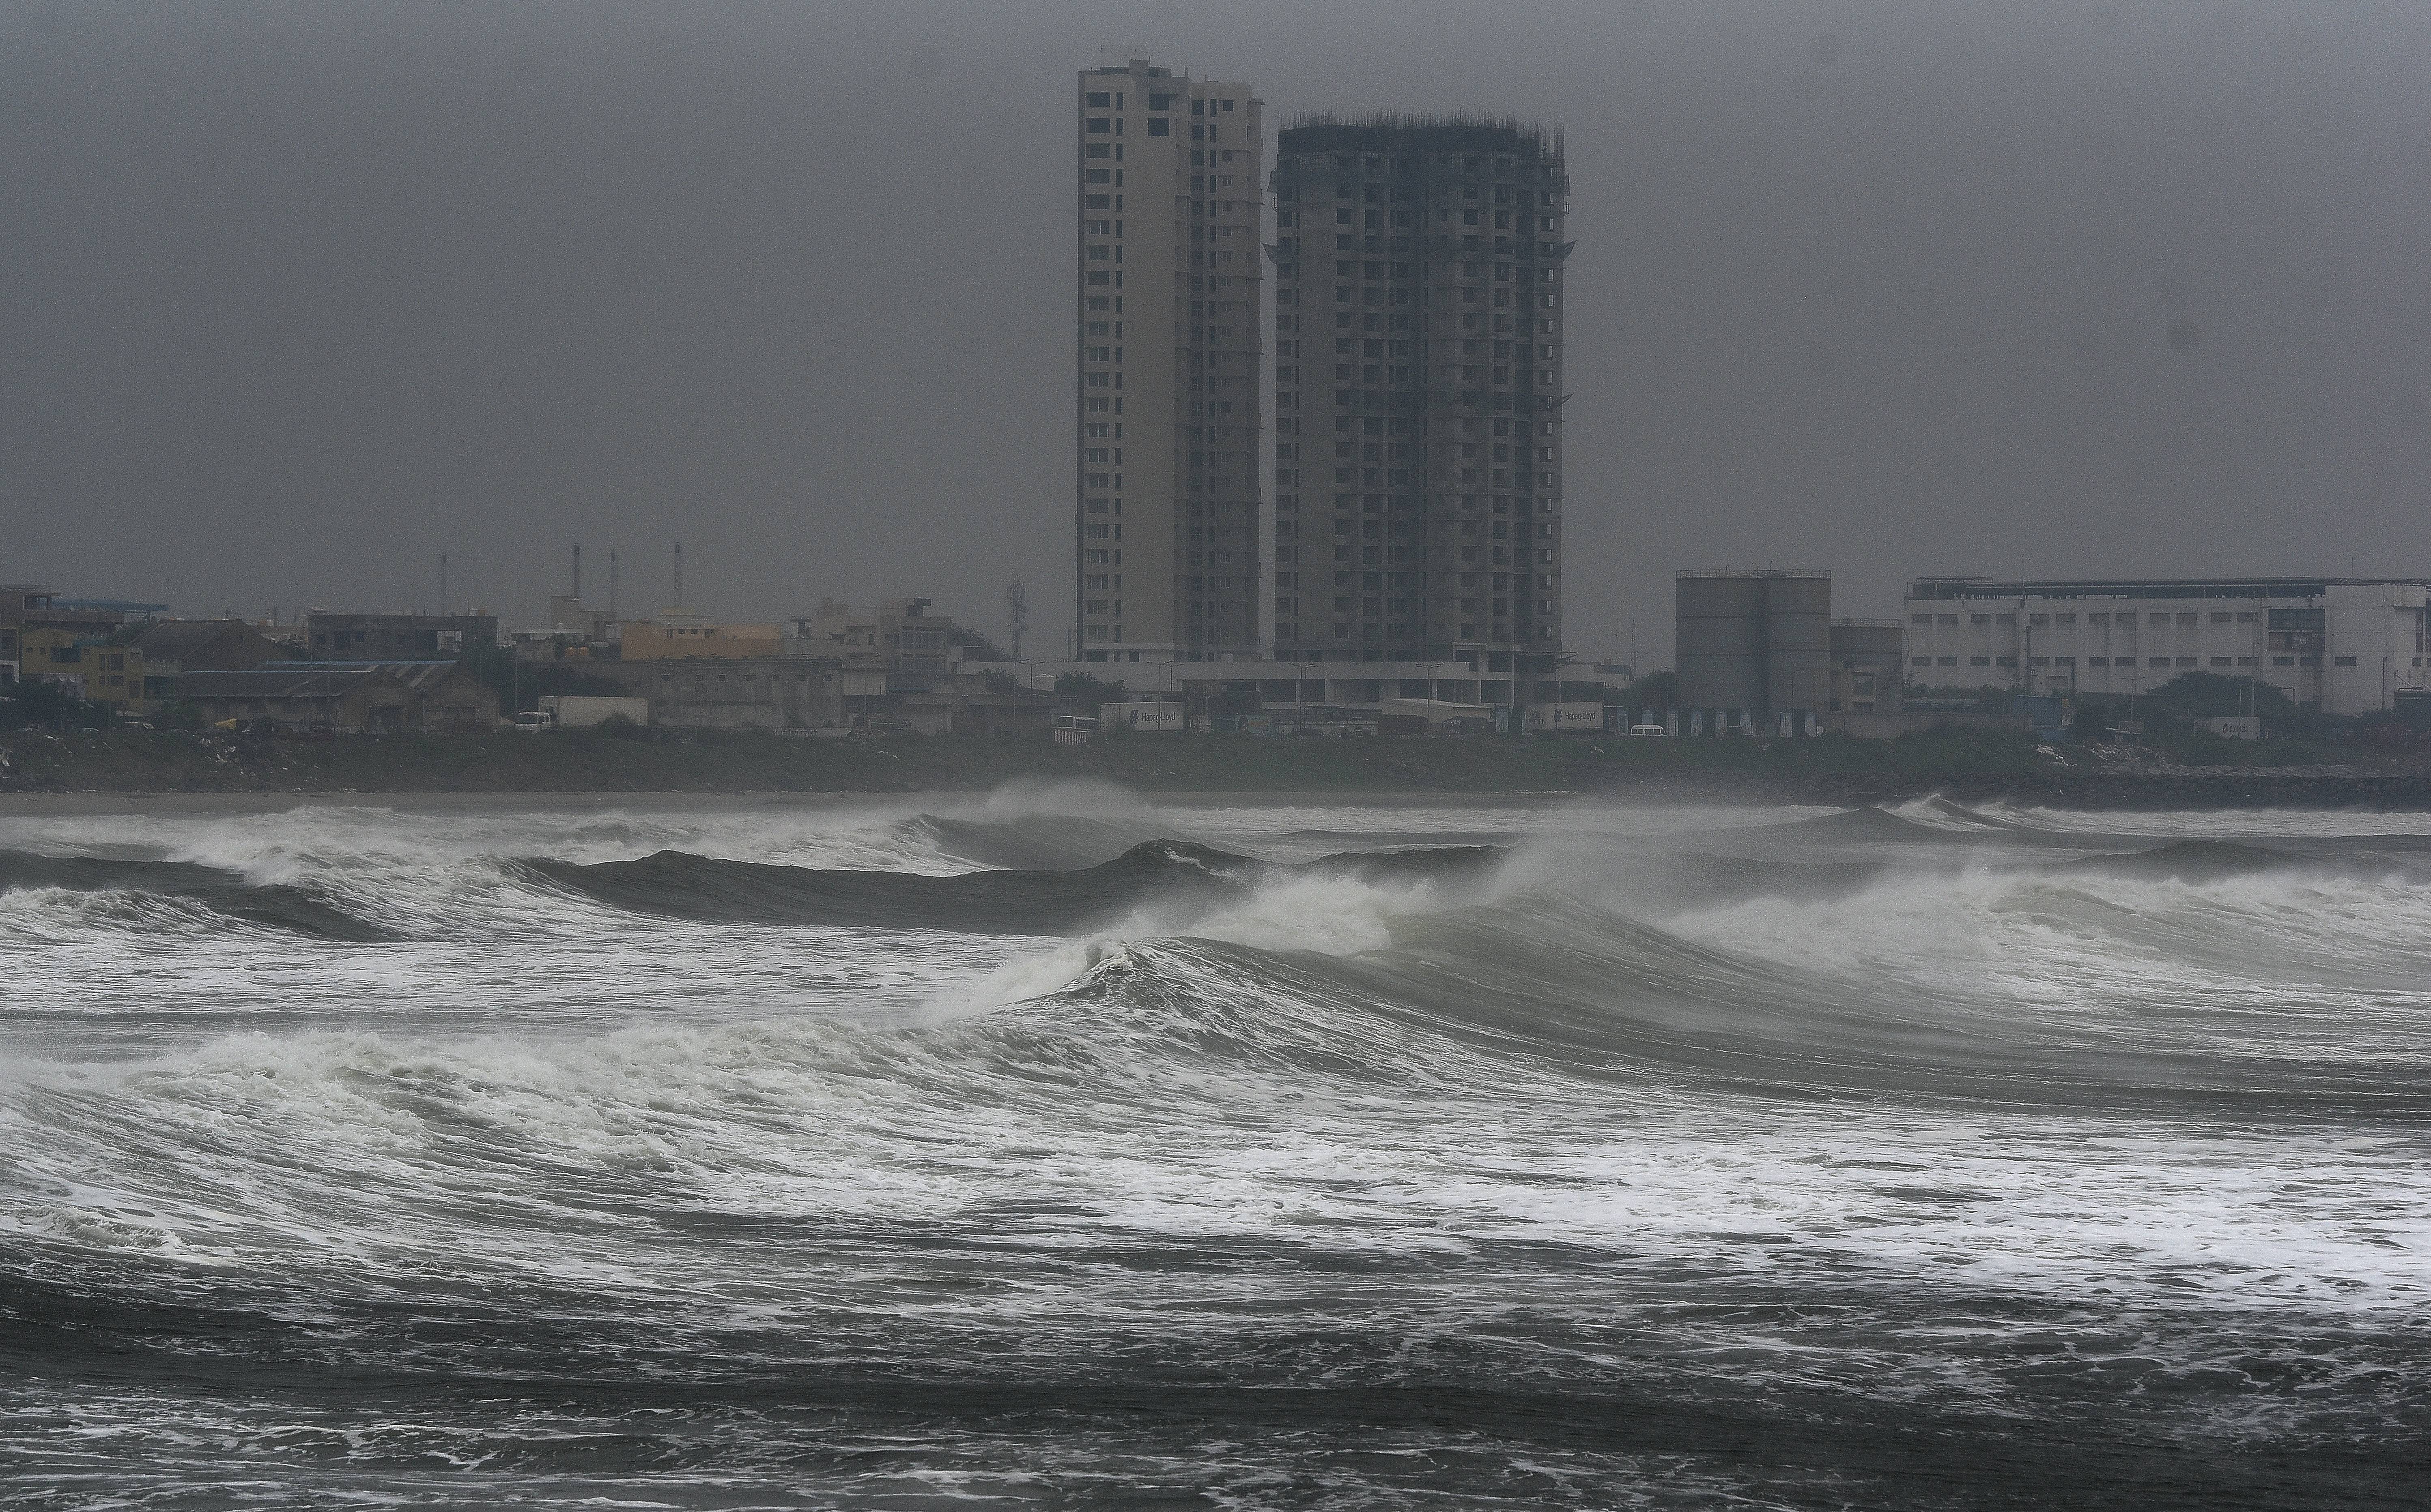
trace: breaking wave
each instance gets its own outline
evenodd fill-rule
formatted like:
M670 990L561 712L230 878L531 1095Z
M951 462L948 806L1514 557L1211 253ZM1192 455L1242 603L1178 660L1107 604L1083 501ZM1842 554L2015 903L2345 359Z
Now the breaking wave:
M1938 1505L1986 1473L2068 1505L2388 1505L2431 1421L2431 936L2407 834L2287 825L2111 828L1955 806L1719 818L1429 810L1172 810L1035 793L1006 806L265 816L18 827L0 926L0 1501L63 1505L103 1481L127 1505L324 1505L1132 1504ZM372 932L255 928L272 899L326 909Z
M59 856L0 850L0 893L55 891L113 895L132 899L175 899L192 902L226 920L294 932L334 941L363 943L394 939L393 932L333 905L302 888L284 884L248 884L239 873L189 862L68 856Z
M635 860L579 864L533 859L522 863L531 872L618 907L687 919L779 923L850 925L1013 935L1063 935L1142 903L1239 890L1235 876L1252 865L1248 858L1182 841L1156 840L1135 846L1114 860L1079 871L982 871L947 875L826 871L718 859L667 851Z
M1295 873L1352 878L1447 876L1477 873L1498 864L1503 853L1493 847L1447 848L1419 852L1336 855L1295 867L1278 867L1186 840L1158 839L1138 843L1112 860L1075 871L988 870L948 875L828 871L725 860L668 851L634 860L579 864L530 858L520 864L528 872L619 908L695 920L932 930L1007 935L1064 935L1109 925L1127 916L1151 915L1177 929L1214 902L1240 899L1256 884Z

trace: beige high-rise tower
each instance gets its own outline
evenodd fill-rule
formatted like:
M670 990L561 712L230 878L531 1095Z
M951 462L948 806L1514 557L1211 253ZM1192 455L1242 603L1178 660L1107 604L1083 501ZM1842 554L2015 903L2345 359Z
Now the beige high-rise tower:
M1136 59L1080 73L1077 89L1079 269L1076 472L1077 620L1081 660L1115 662L1224 659L1259 653L1261 374L1265 262L1259 238L1264 191L1262 106L1245 84L1200 80Z

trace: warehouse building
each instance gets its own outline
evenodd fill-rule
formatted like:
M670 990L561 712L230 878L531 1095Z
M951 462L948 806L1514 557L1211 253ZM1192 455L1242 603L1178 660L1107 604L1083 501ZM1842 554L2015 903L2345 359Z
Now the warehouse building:
M269 722L291 728L355 732L472 734L495 728L500 704L496 692L458 660L438 661L265 662L246 670L185 672L178 677L177 697L193 705L206 723Z

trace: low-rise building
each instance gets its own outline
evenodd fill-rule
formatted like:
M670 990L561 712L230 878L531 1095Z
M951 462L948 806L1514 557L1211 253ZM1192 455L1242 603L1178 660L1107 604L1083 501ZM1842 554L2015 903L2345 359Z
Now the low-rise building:
M497 693L468 668L455 660L422 661L267 662L248 670L187 672L178 677L178 698L195 706L206 723L269 722L294 728L324 728L344 733L478 733L496 727L499 709Z
M130 611L151 612L166 606L136 605L118 601L65 600L45 585L0 585L0 684L22 679L49 681L79 698L124 716L150 713L160 694L159 678L140 648L130 643L127 622Z
M126 612L113 608L78 607L60 602L56 590L44 584L0 584L0 681L13 681L21 676L47 678L72 684L80 682L83 675L80 656L58 657L59 649L108 643L126 622ZM89 696L77 688L78 696Z
M548 629L572 634L584 642L607 642L616 639L617 616L609 608L588 605L577 595L552 595L548 601Z
M620 621L617 624L621 658L629 661L701 658L744 659L776 656L786 653L779 625L772 623L728 623L684 609L671 607L646 619Z
M832 599L824 600L814 613L792 620L789 640L800 654L839 657L847 668L935 677L960 672L964 649L955 621L950 616L931 614L930 598L882 600L875 608L858 608Z
M424 659L450 656L498 644L497 616L485 614L449 615L338 613L314 609L306 615L306 644L310 655L331 658L383 661Z
M836 659L792 656L725 656L707 655L685 659L663 657L595 661L584 672L619 685L628 695L648 700L651 725L680 729L761 730L813 736L843 736L852 729L847 715L847 676Z
M1830 691L1829 711L1834 714L1883 716L1901 714L1903 705L1905 638L1902 622L1885 620L1835 619L1829 628Z
M155 686L162 680L147 676L147 662L141 649L114 642L106 632L86 632L42 627L23 629L18 635L18 662L21 677L52 681L77 697L101 706L121 716L150 713L162 691Z
M585 666L585 673L616 683L629 694L649 700L651 725L669 728L758 730L813 737L901 734L928 735L1043 733L1050 727L1054 698L984 676L887 672L876 667L854 668L839 657L789 654L770 656L593 661Z
M1909 585L1904 607L1908 683L1947 687L2001 687L2025 693L2134 694L2150 691L2190 671L2255 678L2300 705L2339 716L2390 709L2400 699L2431 695L2431 578L2254 578L1999 581L1979 577L1923 578Z
M233 619L192 621L161 619L145 625L130 643L144 655L148 677L173 677L185 671L245 671L268 661L289 659L289 649L248 622Z
M1026 684L1050 690L1060 675L1117 676L1131 694L1173 693L1184 698L1194 728L1252 728L1275 731L1375 733L1389 703L1398 717L1407 702L1482 706L1496 729L1521 729L1531 706L1601 701L1627 685L1627 679L1567 665L1540 676L1482 675L1469 661L1448 657L1441 661L1357 663L1358 676L1333 675L1354 664L1265 661L1126 663L1119 667L1076 662L1028 664L1021 669ZM1476 722L1436 722L1465 731Z

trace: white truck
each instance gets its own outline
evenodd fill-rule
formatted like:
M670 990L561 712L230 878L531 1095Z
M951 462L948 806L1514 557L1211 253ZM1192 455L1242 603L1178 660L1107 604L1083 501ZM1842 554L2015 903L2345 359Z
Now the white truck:
M579 695L545 695L539 700L539 712L546 716L549 727L563 728L582 728L595 726L612 719L622 718L641 726L649 724L649 700L641 697Z

